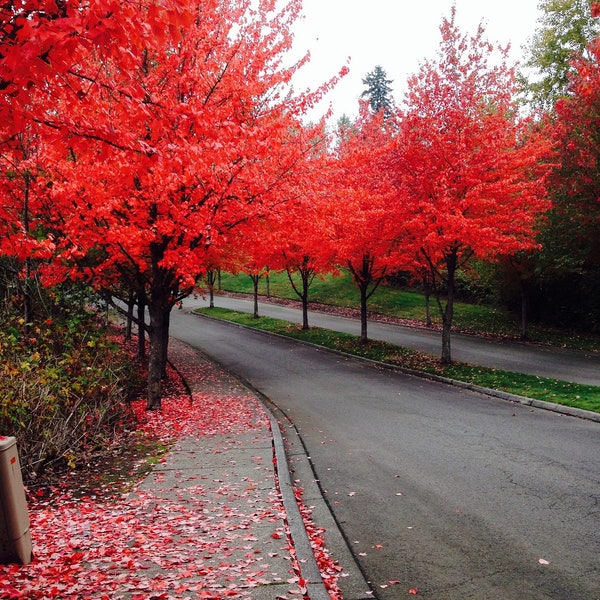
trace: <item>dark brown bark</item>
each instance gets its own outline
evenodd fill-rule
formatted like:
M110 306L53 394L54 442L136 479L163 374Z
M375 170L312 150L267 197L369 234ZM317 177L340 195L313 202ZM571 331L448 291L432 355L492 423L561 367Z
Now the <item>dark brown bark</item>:
M368 324L368 300L376 290L385 277L386 272L384 268L379 276L375 278L373 270L376 259L369 254L363 254L361 265L359 270L348 260L348 266L354 281L359 290L360 298L361 330L360 342L365 345L368 341L368 334L367 330Z
M136 302L135 301L135 295L133 291L129 291L128 299L127 304L126 325L125 330L125 338L128 342L132 337L133 319L133 314Z
M427 328L432 326L431 309L431 297L432 287L427 274L422 277L423 284L425 301L426 323Z
M166 243L160 244L151 244L151 251L152 273L149 293L146 297L150 319L149 336L148 387L147 410L157 410L161 409L162 389L162 381L166 374L166 369L168 350L170 311L178 300L178 281L174 273L169 269L160 266Z
M148 386L147 410L160 410L162 397L162 382L165 372L168 347L169 319L170 311L171 307L167 304L160 302L150 302L149 307L150 318L149 339Z
M31 260L28 256L25 260L25 279L23 285L23 309L24 329L26 333L28 332L30 323L32 319L31 280L31 273L32 269L31 264ZM30 178L28 174L26 174L24 180L24 194L23 217L23 227L27 235L29 235L29 205L30 183Z
M297 285L292 276L292 271L291 267L286 267L287 276L294 291L301 301L302 305L302 330L308 330L309 328L308 314L309 300L309 294L310 286L315 277L315 273L309 265L310 263L310 257L305 256L301 265L296 267L297 270L300 275L302 285L301 288Z
M165 310L164 321L161 331L162 331L161 348L161 375L162 379L167 379L167 372L166 370L168 358L169 337L170 325L171 307L170 305L166 311Z
M360 301L360 310L361 330L360 342L365 345L368 341L368 312L367 307L368 301L368 297L367 293L368 283L362 283L362 281L359 285Z
M209 308L214 308L214 289L217 279L217 270L209 270L207 273L206 278L208 286L209 294Z

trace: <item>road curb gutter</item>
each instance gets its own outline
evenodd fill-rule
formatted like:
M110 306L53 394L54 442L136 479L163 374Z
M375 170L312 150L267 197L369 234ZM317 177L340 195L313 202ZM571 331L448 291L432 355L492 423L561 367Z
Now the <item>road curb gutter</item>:
M297 429L284 412L260 392L253 390L262 400L273 420L272 425L282 443L283 458L286 462L288 481L292 476L303 492L303 501L312 508L312 519L314 524L325 531L326 546L336 560L343 568L344 576L339 579L338 584L344 600L372 600L376 596L371 585L367 581L354 556L346 539L327 502L317 479L311 462ZM295 495L290 481L291 499L295 504Z
M270 421L276 463L280 490L294 547L296 551L301 576L307 583L308 596L312 600L330 600L330 596L326 589L313 553L312 547L306 531L303 519L297 504L289 472L283 439L278 423L260 395L255 390L251 390L254 394L259 396Z

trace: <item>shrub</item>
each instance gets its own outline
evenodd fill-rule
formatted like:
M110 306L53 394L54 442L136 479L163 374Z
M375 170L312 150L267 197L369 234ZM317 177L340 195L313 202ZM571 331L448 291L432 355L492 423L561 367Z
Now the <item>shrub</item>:
M28 324L15 317L9 318L0 332L0 344L2 359L0 370L0 434L17 437L24 478L30 480L46 471L51 467L62 466L74 467L78 462L101 447L131 415L126 401L137 381L135 368L110 331L93 312L81 311L59 318L47 318L35 324Z

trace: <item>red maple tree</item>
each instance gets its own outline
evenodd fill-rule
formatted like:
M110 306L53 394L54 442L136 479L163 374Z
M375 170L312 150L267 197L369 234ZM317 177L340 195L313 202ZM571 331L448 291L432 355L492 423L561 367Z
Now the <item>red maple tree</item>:
M42 102L31 108L47 131L61 131L60 139L53 137L54 159L46 165L47 180L51 183L52 211L46 224L53 232L57 258L44 270L49 282L68 277L83 277L97 286L112 289L125 285L149 311L149 357L148 408L159 408L168 339L169 313L174 305L192 291L195 281L213 265L214 249L227 244L231 231L269 216L286 201L286 182L293 177L309 142L302 133L300 118L332 81L313 94L289 95L290 80L304 59L288 67L283 60L291 45L290 27L299 14L301 3L297 0L278 10L272 1L213 1L180 3L178 18L186 27L162 27L161 44L144 44L139 35L112 40L120 49L93 48L66 70L69 76L46 84L55 91L55 102L51 112ZM157 27L155 6L138 5L136 26L146 32ZM72 93L72 77L80 84Z
M55 163L57 149L64 158L66 145L73 146L78 141L102 139L108 144L122 145L132 141L124 132L111 131L93 112L87 128L81 126L77 105L85 100L90 89L95 83L111 90L129 104L129 113L137 113L143 106L141 90L119 88L129 69L137 69L134 53L125 51L126 46L153 49L165 41L165 31L175 31L185 23L179 0L156 3L152 0L137 2L38 0L15 2L10 0L0 5L0 159L2 198L0 213L0 251L21 263L26 327L29 319L27 288L39 259L48 259L54 249L55 232L48 228L48 193L54 178L50 165ZM121 78L102 78L97 61L118 59ZM146 15L146 27L139 27L140 13ZM76 109L57 111L58 104Z
M555 132L560 165L553 173L551 179L553 206L543 233L548 249L549 266L563 281L571 291L579 288L578 281L595 281L600 255L600 141L598 134L600 123L600 39L590 43L586 54L575 59L567 92L555 105L556 128ZM592 322L596 302L594 292L584 291L585 287L581 285L582 295L576 296L578 311L585 315L586 323Z
M237 231L233 244L232 250L236 260L230 266L229 271L233 273L243 272L249 276L253 285L253 318L259 319L259 287L261 279L269 277L270 267L276 255L276 251L272 245L273 231L272 224L263 220L258 220L252 227Z
M419 270L425 265L430 273L443 323L442 362L451 362L450 333L452 327L456 273L473 258L492 259L500 254L508 255L535 246L534 232L538 216L549 208L545 187L550 146L541 127L536 128L530 120L520 120L515 97L516 88L513 70L507 65L505 52L500 52L500 61L492 64L493 46L485 40L482 25L474 36L463 35L454 22L455 12L453 8L451 20L444 19L441 28L442 39L438 59L424 62L418 74L410 78L397 142L395 164L401 201L410 208L401 229L418 256L414 264Z
M331 223L329 209L330 172L331 166L327 152L328 137L325 132L324 122L319 125L309 128L308 135L312 142L310 150L304 158L301 169L302 178L298 181L296 199L288 204L275 225L271 241L273 252L269 265L272 269L285 271L292 288L302 304L302 329L309 329L308 312L310 288L315 278L325 274L337 272L336 261L337 249L330 233Z
M338 161L333 183L330 230L336 245L339 263L349 270L360 294L361 327L361 342L366 343L368 339L367 330L368 301L385 277L400 262L397 223L403 220L403 205L396 202L397 195L389 163L390 145L395 134L394 121L386 119L384 110L375 115L369 113L367 105L363 103L360 116L352 127L344 127L340 134L340 141L336 152Z

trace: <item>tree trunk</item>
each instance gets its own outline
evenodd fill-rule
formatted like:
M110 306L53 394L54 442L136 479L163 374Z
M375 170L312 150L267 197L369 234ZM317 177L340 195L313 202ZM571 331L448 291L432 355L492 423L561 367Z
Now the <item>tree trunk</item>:
M213 270L209 270L207 273L207 281L209 289L209 308L214 308L214 287L216 282L217 276L217 272Z
M260 276L258 275L250 275L253 282L253 297L254 303L253 314L253 318L257 319L259 318L258 303L258 287Z
M133 319L133 315L135 304L135 296L133 291L129 291L129 294L127 304L127 311L125 333L125 339L130 342L132 335Z
M143 361L146 359L146 342L145 319L145 312L146 306L144 298L139 294L137 299L138 317L138 360Z
M445 309L442 313L442 320L443 324L442 333L442 351L441 360L442 364L447 365L451 364L452 360L451 351L451 331L453 319L455 284L455 275L458 262L458 258L456 252L446 256L447 276L447 301Z
M302 282L302 298L301 296L302 304L302 315L303 319L302 330L308 330L309 328L308 316L309 294L309 273L301 272Z
M295 270L297 270L300 276L302 284L301 289L296 283L292 275L292 267L289 265L286 266L286 272L292 288L301 301L302 307L302 330L308 330L309 328L308 316L309 294L309 289L314 277L314 274L309 266L311 257L305 256L302 263L300 265L296 265Z
M161 375L162 379L167 379L167 370L166 370L168 359L169 334L170 326L170 322L171 308L169 307L166 311L164 317L164 323L162 329L163 337L161 341Z
M368 321L367 314L367 304L368 298L367 291L368 283L360 282L359 286L360 296L360 306L361 328L361 333L360 340L361 344L365 344L368 342L367 325Z
M25 259L25 279L23 283L23 308L24 330L27 334L29 330L33 317L31 290L31 282L32 284L31 275L31 260L29 257Z
M31 275L31 258L27 257L25 260L25 280L23 286L23 308L24 330L27 335L32 319L32 305L30 285ZM30 182L30 176L26 173L24 184L23 227L26 235L29 235L29 204Z
M165 370L168 345L168 333L170 310L170 305L154 300L149 304L150 322L150 330L149 337L150 343L148 367L148 389L147 410L161 410L162 382Z
M431 309L431 287L428 281L426 275L423 279L424 291L425 301L426 323L427 328L432 326Z
M362 259L362 263L360 269L356 269L350 260L347 264L354 281L359 290L360 298L360 307L361 329L360 343L365 345L368 341L367 328L367 304L370 297L377 288L385 273L385 269L380 278L374 283L373 270L374 261L369 254L363 254ZM374 284L370 292L369 285Z

